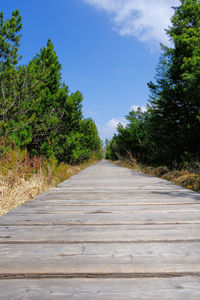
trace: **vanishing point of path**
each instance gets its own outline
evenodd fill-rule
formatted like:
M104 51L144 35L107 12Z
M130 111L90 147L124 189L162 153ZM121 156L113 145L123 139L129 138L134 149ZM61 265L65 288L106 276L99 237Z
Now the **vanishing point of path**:
M185 189L163 180L138 173L134 171L117 166L105 161L100 162L86 169L60 185L41 195L26 205L17 208L0 218L0 300L7 300L82 299L87 300L104 299L137 300L143 299L160 300L187 300L200 299L200 194Z

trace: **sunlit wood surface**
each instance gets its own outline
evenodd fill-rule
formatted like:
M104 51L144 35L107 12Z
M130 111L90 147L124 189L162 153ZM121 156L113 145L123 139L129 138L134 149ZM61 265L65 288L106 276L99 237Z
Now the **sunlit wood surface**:
M183 300L200 299L200 194L190 191L166 181L120 167L105 161L100 162L88 168L64 182L60 186L42 194L28 204L17 208L0 218L0 299L20 300L29 299L81 299L90 300L100 299L104 300L121 299L156 299Z

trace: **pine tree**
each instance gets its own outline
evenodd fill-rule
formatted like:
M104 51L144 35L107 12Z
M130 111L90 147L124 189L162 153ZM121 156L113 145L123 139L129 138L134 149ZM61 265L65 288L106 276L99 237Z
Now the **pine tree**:
M19 91L17 87L19 82L21 78L16 70L16 66L20 58L18 53L18 49L21 37L20 32L22 28L22 19L18 10L17 10L12 13L12 17L8 20L4 20L4 15L2 11L0 14L0 135L3 136L11 133L12 129L10 131L8 122L13 128L15 125L15 121L12 125L13 116L17 110L17 107L20 101Z
M163 53L158 71L156 84L148 83L152 94L151 101L151 125L152 137L154 140L162 161L183 160L188 159L191 157L198 156L200 152L200 17L200 4L198 0L181 0L181 5L175 9L175 13L172 19L172 24L167 33L174 46L170 48L162 46Z
M19 11L14 11L11 19L4 21L3 13L0 14L0 120L0 132L1 136L15 143L17 147L24 149L28 149L29 154L38 156L42 155L48 158L55 158L60 161L78 163L89 158L93 151L100 151L100 141L96 127L92 120L84 119L82 113L82 104L83 96L79 91L70 94L68 87L61 82L61 67L52 42L48 39L47 46L42 48L39 53L26 65L18 66L19 61L18 48L20 40L21 18Z
M19 59L18 50L21 35L19 34L22 28L22 18L18 10L15 10L12 14L12 18L5 21L3 12L0 12L0 72L4 71L6 67L10 67L10 65L16 65Z

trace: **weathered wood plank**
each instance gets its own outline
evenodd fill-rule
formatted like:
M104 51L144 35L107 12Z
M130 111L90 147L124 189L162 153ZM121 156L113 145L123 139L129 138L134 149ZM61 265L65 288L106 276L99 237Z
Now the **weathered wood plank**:
M173 190L169 189L167 192L165 188L163 191L157 191L157 188L153 189L149 190L145 190L141 191L141 189L136 190L132 189L129 190L125 189L117 190L116 188L110 189L98 189L95 187L89 191L85 191L81 189L78 189L80 190L74 188L70 189L59 188L56 190L51 190L47 193L42 194L35 199L41 199L50 197L51 198L61 196L67 197L70 196L76 196L81 197L79 196L85 197L89 196L93 197L98 195L101 196L109 196L114 199L115 198L119 196L122 196L123 198L132 197L134 196L139 198L148 198L155 197L160 198L161 196L165 198L168 197L172 198L174 197L183 199L183 197L186 198L190 198L196 200L200 200L200 198L199 194L194 193L188 190Z
M43 194L37 197L34 201L55 200L70 200L91 201L95 201L99 200L105 202L107 201L116 202L122 201L136 203L140 200L142 201L153 202L153 201L163 203L160 201L166 201L183 202L181 201L188 202L200 202L200 195L191 193L179 192L157 192L155 188L155 191L151 192L129 192L125 191L117 192L114 190L109 192L107 191L90 191L85 193L80 191L81 192L73 191L66 191L62 190L55 193Z
M123 206L154 205L185 205L196 204L200 204L200 202L194 201L191 199L182 199L178 201L177 202L176 198L170 199L161 199L163 198L155 199L137 199L137 201L133 201L132 199L108 199L104 200L94 198L90 200L80 199L79 200L77 196L75 199L59 199L61 198L55 199L44 199L35 201L35 199L27 203L28 207L43 206L47 205L62 206L68 206L66 205L75 206L73 205L80 206L84 206L95 205L102 206L100 205L109 206Z
M200 204L196 204L185 205L179 204L181 205L162 205L158 206L154 205L135 205L130 206L124 205L116 206L118 205L94 205L86 206L88 205L82 206L77 206L65 205L61 206L51 205L43 205L42 207L38 207L38 205L32 206L27 210L27 205L25 205L18 207L12 211L12 215L15 214L31 214L35 213L40 214L50 214L54 213L58 214L69 213L81 214L90 213L119 213L119 212L123 213L127 213L148 212L160 213L166 212L170 212L174 213L176 212L180 213L185 212L191 212L200 211Z
M155 224L153 223L165 224L169 223L174 224L182 223L195 224L200 224L200 211L195 211L191 212L186 210L184 213L172 212L141 212L129 213L125 212L117 213L101 213L75 214L72 213L70 214L65 213L61 214L39 214L29 213L28 215L24 214L8 214L0 218L0 226L19 225L29 224L32 225L68 225L72 224L83 225L95 224L99 225L114 224Z
M182 274L197 273L200 275L200 260L200 242L185 242L183 243L154 243L150 244L144 243L138 243L114 244L89 244L85 243L79 244L58 245L54 244L48 245L42 245L38 244L32 245L27 244L21 245L0 245L0 257L5 257L1 262L0 277L4 274L14 273L15 274L26 274L30 273L41 274L87 274L111 274L115 273L126 274L148 274L173 273Z
M16 226L0 227L0 243L52 243L57 244L55 243L86 242L103 242L107 243L126 242L148 242L163 241L167 242L182 241L200 241L200 224L184 224L180 225L176 224L177 225L134 225L112 226L104 226L106 225L98 226L28 226Z
M132 299L149 300L170 300L174 299L179 300L200 300L200 277L188 277L168 278L155 278L109 279L87 279L83 278L79 279L54 279L32 280L6 280L0 281L0 292L1 290L0 299L3 300L19 300L23 299L32 300L53 300L57 299L62 300L69 300L73 299L80 300L92 300L96 299L107 300L128 300Z

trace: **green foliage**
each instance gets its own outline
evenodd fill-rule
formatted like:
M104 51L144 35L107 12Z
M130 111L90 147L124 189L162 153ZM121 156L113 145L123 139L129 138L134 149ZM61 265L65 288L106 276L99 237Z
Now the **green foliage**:
M106 140L106 151L105 155L106 159L115 160L116 160L120 158L120 153L119 155L120 150L118 145L117 142L117 135L115 134L111 141Z
M152 94L151 103L152 106L150 110L151 114L150 120L151 124L152 137L155 141L161 160L169 162L173 160L181 161L187 152L187 158L197 156L200 152L200 124L199 120L200 106L200 54L199 50L200 22L199 18L200 10L200 3L196 0L181 1L181 5L176 9L172 21L172 25L167 32L174 44L174 48L169 48L163 47L163 58L158 69L163 71L157 74L157 82L154 86L151 82L149 86Z
M21 31L22 27L22 22L21 24L22 19L18 10L15 10L12 14L12 15L11 19L5 21L3 12L0 12L0 72L3 72L6 67L9 67L13 65L16 65L18 61L18 48L21 36L19 33Z
M75 163L79 163L90 158L94 152L101 152L101 145L96 126L92 120L83 118L82 111L82 94L78 91L74 93L70 94L68 87L61 83L61 67L52 42L48 39L47 46L42 48L40 51L27 65L17 66L18 60L18 48L20 39L21 21L21 17L18 11L15 11L11 19L6 21L3 18L3 13L0 14L0 68L1 72L0 79L0 132L2 136L9 140L14 142L19 148L23 149L27 148L29 154L33 156L44 156L47 158L55 158L59 161Z
M200 2L197 0L181 0L181 5L175 9L175 13L172 19L172 26L166 31L174 47L169 48L162 45L162 54L157 68L156 83L151 82L148 84L151 94L147 113L137 112L130 112L128 118L129 123L125 128L118 126L118 135L114 137L109 145L108 150L112 153L108 156L116 155L116 149L118 154L124 157L129 150L135 158L143 162L172 165L176 163L185 164L189 161L199 160L200 152L200 49ZM114 147L111 146L114 142Z

